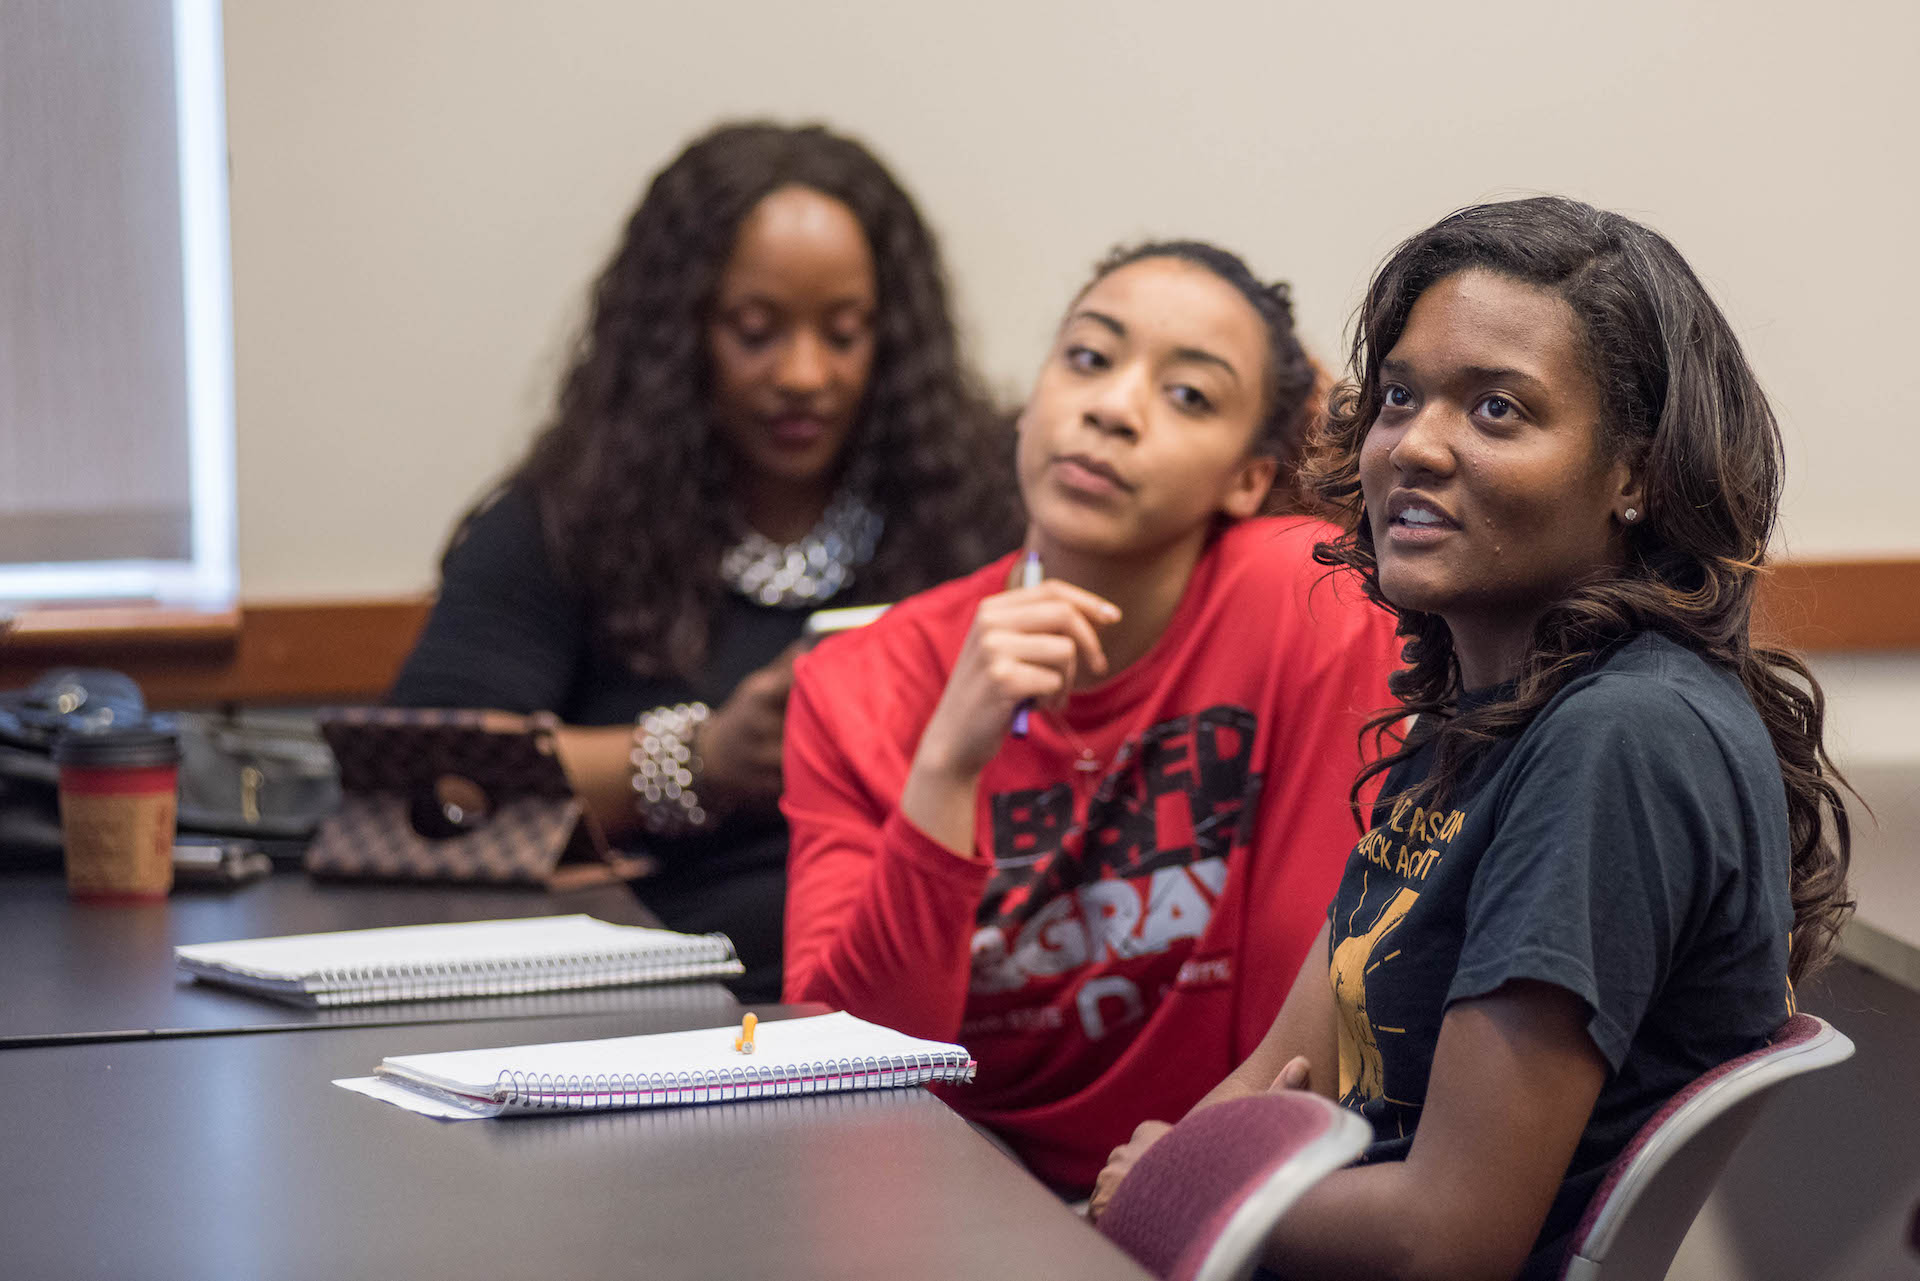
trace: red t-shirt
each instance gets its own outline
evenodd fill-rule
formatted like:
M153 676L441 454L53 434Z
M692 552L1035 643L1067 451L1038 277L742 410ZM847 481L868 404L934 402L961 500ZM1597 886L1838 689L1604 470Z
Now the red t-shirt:
M960 1112L1001 1132L1039 1175L1061 1187L1085 1187L1141 1119L1177 1119L1251 1050L1268 1029L1314 937L1358 831L1346 799L1360 760L1357 732L1366 716L1390 703L1385 681L1396 653L1391 616L1366 602L1352 576L1313 564L1310 547L1335 532L1317 520L1261 519L1231 525L1205 551L1165 632L1148 654L1103 684L1074 694L1061 712L1033 715L1027 739L1009 739L982 777L973 859L957 857L897 813L912 759L981 600L1006 589L1013 557L902 602L870 627L830 639L800 660L787 712L784 809L791 827L785 949L786 999L822 1002L912 1034L962 1042L979 1062L977 1081L944 1094Z

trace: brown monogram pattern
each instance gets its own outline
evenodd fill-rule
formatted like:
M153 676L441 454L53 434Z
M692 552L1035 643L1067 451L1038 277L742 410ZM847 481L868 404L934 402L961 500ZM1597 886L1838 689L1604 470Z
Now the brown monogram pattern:
M344 798L338 812L323 822L306 856L306 870L317 876L360 879L473 882L559 886L636 874L641 862L615 857L573 793L554 749L552 717L461 710L352 708L322 712L319 728L339 761ZM435 837L417 830L413 819L416 797L450 775L478 786L490 802L487 817L469 830Z

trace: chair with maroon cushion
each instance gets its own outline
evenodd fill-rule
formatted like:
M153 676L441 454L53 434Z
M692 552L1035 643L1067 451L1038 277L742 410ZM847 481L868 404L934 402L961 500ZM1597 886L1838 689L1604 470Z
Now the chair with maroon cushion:
M1855 1048L1847 1037L1817 1017L1796 1013L1763 1047L1710 1070L1677 1093L1636 1134L1596 1192L1572 1238L1562 1281L1645 1281L1663 1277L1720 1172L1777 1086L1793 1077L1846 1060Z
M1188 1115L1141 1156L1097 1224L1100 1230L1162 1281L1240 1281L1251 1274L1270 1229L1299 1196L1325 1175L1358 1157L1372 1137L1370 1127L1353 1113L1317 1095L1296 1089L1213 1105Z

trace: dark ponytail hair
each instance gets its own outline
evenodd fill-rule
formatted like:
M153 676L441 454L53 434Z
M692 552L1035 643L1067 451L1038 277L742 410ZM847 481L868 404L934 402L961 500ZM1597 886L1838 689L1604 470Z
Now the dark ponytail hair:
M1358 466L1361 444L1382 408L1381 362L1397 344L1420 295L1461 270L1482 269L1557 293L1574 312L1601 397L1608 449L1635 462L1642 478L1646 515L1626 531L1626 559L1618 575L1579 586L1540 618L1512 697L1461 712L1460 674L1448 628L1437 615L1397 609L1409 669L1392 679L1400 705L1368 723L1377 748L1409 712L1426 717L1420 741L1401 741L1363 770L1353 792L1430 740L1437 760L1427 786L1437 800L1458 784L1496 740L1516 733L1607 647L1637 631L1657 631L1738 675L1771 736L1787 795L1794 915L1789 974L1797 980L1824 962L1852 905L1845 886L1851 840L1837 773L1823 744L1824 695L1805 664L1792 654L1751 641L1750 612L1779 506L1783 452L1777 422L1730 326L1678 251L1664 237L1624 217L1566 199L1545 197L1467 207L1402 243L1374 276L1358 314L1348 381L1333 393L1310 481L1342 518L1346 534L1315 549L1320 563L1357 569L1372 600L1392 608L1380 593L1373 538L1362 508Z
M1263 320L1268 337L1262 420L1255 434L1252 453L1277 459L1281 468L1263 508L1268 515L1317 510L1313 499L1299 484L1299 469L1318 405L1324 400L1325 380L1296 337L1290 287L1286 282L1262 282L1239 256L1209 243L1190 240L1166 240L1117 248L1100 262L1078 298L1115 271L1143 260L1165 258L1180 260L1205 269L1239 292Z

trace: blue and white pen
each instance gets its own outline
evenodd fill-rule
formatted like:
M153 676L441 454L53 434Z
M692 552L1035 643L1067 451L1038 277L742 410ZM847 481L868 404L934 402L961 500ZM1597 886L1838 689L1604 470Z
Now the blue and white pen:
M1044 576L1042 564L1036 551L1027 550L1022 563L1019 585L1023 588L1037 587L1043 580ZM1030 698L1021 700L1014 713L1010 733L1015 739L1027 738L1034 701Z

